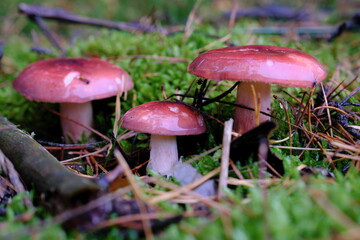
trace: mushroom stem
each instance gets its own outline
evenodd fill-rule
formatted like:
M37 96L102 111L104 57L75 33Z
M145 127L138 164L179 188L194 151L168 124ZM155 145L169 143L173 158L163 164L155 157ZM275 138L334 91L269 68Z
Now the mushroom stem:
M150 141L150 161L147 166L147 169L155 171L162 175L172 176L172 168L177 164L178 160L178 156L176 136L172 136L158 135L152 134Z
M270 113L271 95L271 91L270 84L263 83L257 82L243 82L238 86L236 104L242 105L250 108L255 109L254 104L254 97L252 93L252 85L254 86L256 94L257 101L260 101L260 111L267 113ZM256 115L255 111L238 107L235 109L234 124L234 131L242 134L255 127L256 127ZM271 118L260 113L259 118L259 123L265 122Z
M60 103L60 112L61 114L70 118L86 126L92 127L92 105L90 101L83 103ZM87 129L81 126L74 122L68 120L64 118L61 118L61 122L62 130L64 136L67 143L72 141L75 142L82 140L83 133L84 134L87 139L92 132Z

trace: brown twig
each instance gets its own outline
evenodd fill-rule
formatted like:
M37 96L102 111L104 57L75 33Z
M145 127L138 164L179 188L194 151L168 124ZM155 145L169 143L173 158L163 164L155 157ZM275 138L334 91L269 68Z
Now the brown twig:
M30 16L30 20L31 18L40 28L44 33L48 39L49 39L52 44L62 52L64 52L64 50L60 44L58 40L52 32L47 26L46 24L40 16L34 15L35 16Z
M23 13L30 17L36 17L53 20L56 20L64 22L79 24L94 25L92 26L104 27L112 29L127 31L136 32L151 32L158 31L164 33L168 32L166 29L151 25L142 25L138 23L115 22L107 20L85 17L79 16L60 8L51 8L38 5L33 5L24 3L20 3L18 6L19 12Z

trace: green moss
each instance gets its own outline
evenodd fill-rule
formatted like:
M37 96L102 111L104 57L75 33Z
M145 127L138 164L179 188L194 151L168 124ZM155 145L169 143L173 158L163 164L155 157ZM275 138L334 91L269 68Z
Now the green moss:
M231 210L230 216L223 217L217 210L212 208L212 218L198 217L185 218L178 224L174 224L167 228L158 238L165 239L264 239L266 233L273 239L327 239L342 234L351 227L343 223L340 215L333 215L332 206L357 224L360 224L360 201L359 174L352 169L345 175L335 171L336 179L332 180L316 175L302 180L296 167L301 164L327 168L329 164L321 151L306 151L299 158L300 150L279 149L273 146L272 151L283 160L285 167L285 174L281 183L270 187L265 194L260 187L237 186L226 191L229 201L220 203ZM207 11L208 18L204 19L204 24L196 25L193 33L187 39L182 32L166 36L156 33L139 34L107 30L85 30L71 47L67 47L67 57L98 57L106 59L128 71L134 81L134 89L129 91L127 100L122 99L121 104L122 113L145 102L163 99L162 89L167 97L179 91L183 95L196 77L186 72L188 64L199 54L199 50L212 43L212 48L224 47L226 43L216 42L218 38L228 34L227 20L213 19L214 11ZM41 36L40 45L49 48L54 52L49 56L42 56L30 51L33 44L29 32L35 28L34 24L25 22L20 34L7 36L4 47L4 70L0 76L0 113L28 132L34 132L38 138L57 142L61 141L59 118L36 103L30 102L12 89L11 83L22 69L31 63L43 58L59 56L59 52L55 49ZM327 67L328 79L350 82L358 71L359 33L349 33L340 37L330 44L325 41L306 39L293 41L282 36L264 35L250 35L243 30L263 26L263 22L251 19L239 20L232 32L230 42L236 45L255 44L267 44L298 48L313 55ZM123 1L120 7L118 2L110 0L104 1L92 1L73 9L75 13L87 15L91 9L94 18L107 16L114 20L134 20L149 13L155 7L155 15L164 17L157 22L166 22L165 13L169 13L171 22L184 22L194 3L193 1L176 1L176 4L164 1L151 1L143 8L131 8L138 5L139 1ZM50 218L44 213L36 212L31 222L16 222L16 215L35 210L26 208L18 194L9 205L7 216L0 220L8 225L6 232L0 232L0 237L24 229L28 226L40 226L43 218ZM208 130L192 148L191 154L185 156L185 160L221 144L223 131L221 123L206 117ZM107 134L112 131L114 120L114 98L94 102L95 128L101 132ZM285 101L291 123L295 123L295 115L303 109L296 101L283 92L286 91L301 100L304 90L299 88L289 88L272 86L273 94ZM279 126L274 132L272 139L278 140L288 137L289 133L285 111L279 100L274 99L272 105L273 113ZM234 107L229 104L215 102L204 107L203 111L221 121L227 120L233 116ZM221 149L192 163L203 175L220 166ZM58 226L53 226L37 232L34 238L45 239L69 239L74 238L71 232L67 234ZM140 134L121 143L126 152L148 147L148 134ZM226 91L233 83L225 81L223 85L211 81L206 97L213 98ZM308 140L299 131L294 131L292 146L303 147ZM244 175L250 179L249 168L256 177L257 165L253 163L245 166L236 165ZM181 212L181 206L163 202L160 207L169 212L176 213ZM360 85L358 80L346 91L342 91L334 100L341 102L351 91ZM308 130L310 125L315 132L325 130L304 118L301 122ZM64 1L52 5L59 7L79 5L80 1ZM179 138L179 152L186 152L188 138ZM109 231L108 239L122 237L123 233L116 229ZM231 103L235 102L235 90L222 100ZM200 9L214 10L209 1L203 1ZM137 239L140 235L135 231L129 231L128 239ZM195 82L188 94L192 96L200 86ZM341 170L350 160L346 160L335 164ZM71 29L62 27L61 30L67 37L71 35ZM359 106L346 106L346 109L359 112ZM17 1L11 1L7 9L15 9ZM359 125L359 119L349 119L349 124ZM319 142L323 148L329 148L329 143L323 140ZM359 103L358 94L348 101ZM57 104L45 104L45 106L57 110ZM335 87L333 82L325 81L325 86ZM192 103L192 97L184 97L185 102ZM328 3L334 5L333 1L321 1L324 6ZM322 121L326 129L328 125L327 121ZM288 140L281 145L291 145ZM218 22L218 26L206 23ZM158 58L169 57L168 61ZM115 6L110 11L108 5ZM315 143L308 147L318 147ZM7 8L1 8L0 14ZM57 25L50 25L58 30ZM129 6L125 10L121 6ZM232 231L227 233L229 226ZM125 131L119 128L119 133ZM338 73L336 66L340 66Z

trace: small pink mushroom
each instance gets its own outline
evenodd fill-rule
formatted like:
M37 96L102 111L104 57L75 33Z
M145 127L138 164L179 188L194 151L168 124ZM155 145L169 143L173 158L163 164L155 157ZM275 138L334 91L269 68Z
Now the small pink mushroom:
M185 135L195 135L203 133L206 131L206 126L202 115L193 109L183 104L169 101L156 101L154 102L149 102L138 106L127 111L120 120L121 127L129 129L138 132L148 133L151 134L150 141L150 161L147 167L147 169L155 171L163 175L172 175L171 169L175 166L178 161L178 156L176 136Z
M322 81L327 76L324 68L319 61L310 55L302 51L296 49L266 45L250 45L246 46L229 47L211 50L199 55L188 67L188 72L203 78L219 81L224 80L243 81L238 87L236 104L242 105L254 109L253 102L253 98L251 85L254 86L257 96L260 96L261 106L260 112L270 113L271 93L270 84L277 84L285 86L306 87L312 87L317 83ZM234 122L234 129L236 132L243 133L255 127L255 116L254 112L246 109L237 107L235 111ZM267 115L260 114L260 123L269 119Z
M49 102L55 102L60 103L60 113L84 125L88 126L92 126L92 107L91 102L92 100L105 98L113 96L133 88L133 83L129 75L124 70L117 66L99 59L75 58L56 58L36 62L25 68L13 82L13 88L30 100ZM82 134L89 138L90 131L62 117L61 122L64 138L65 136L67 142L69 136L73 142L81 140Z

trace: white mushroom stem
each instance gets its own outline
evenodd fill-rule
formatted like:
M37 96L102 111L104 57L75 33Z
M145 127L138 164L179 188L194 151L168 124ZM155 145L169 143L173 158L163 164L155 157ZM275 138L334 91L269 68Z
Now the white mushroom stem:
M152 134L150 141L150 161L147 166L147 169L155 171L162 175L171 176L172 174L172 168L177 164L178 160L178 154L176 136L170 136L158 135Z
M243 82L238 86L236 104L242 105L250 108L255 109L254 104L254 98L251 85L253 85L255 89L257 99L258 103L260 100L260 111L267 113L270 113L271 95L271 91L270 84L255 82ZM255 127L256 127L256 114L254 110L250 110L239 107L236 107L235 111L234 122L234 131L242 134ZM259 124L270 119L270 117L260 113L259 118Z
M86 126L92 127L92 114L93 114L91 102L87 102L83 103L60 103L60 112L61 114L70 118ZM71 139L74 142L80 141L84 133L87 139L92 132L87 129L74 122L68 120L64 118L61 118L61 124L64 137L66 142L70 142Z

